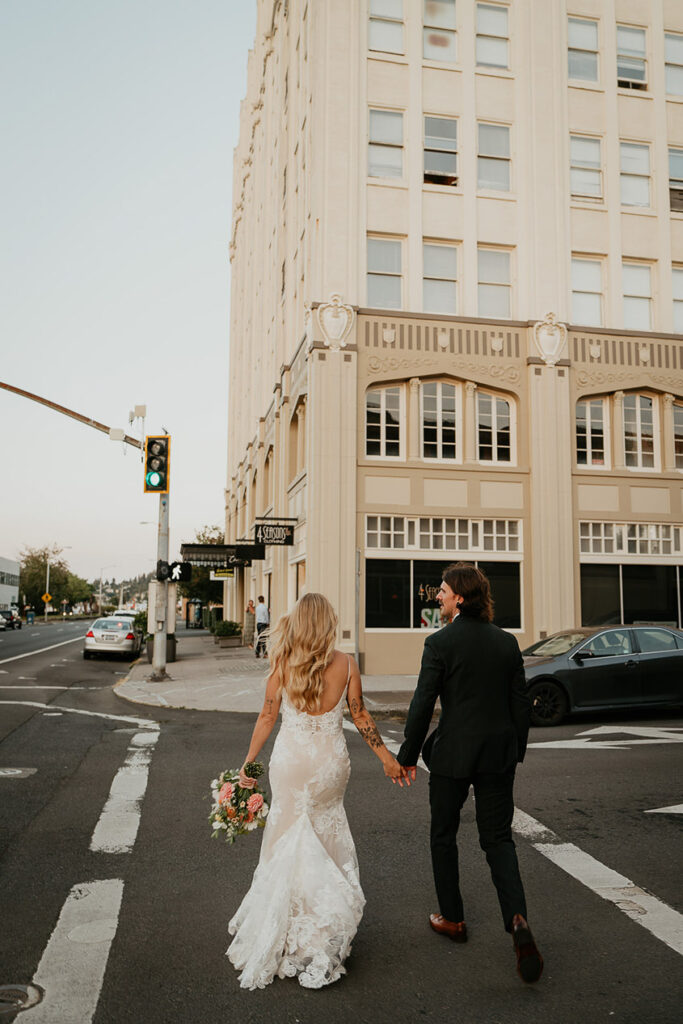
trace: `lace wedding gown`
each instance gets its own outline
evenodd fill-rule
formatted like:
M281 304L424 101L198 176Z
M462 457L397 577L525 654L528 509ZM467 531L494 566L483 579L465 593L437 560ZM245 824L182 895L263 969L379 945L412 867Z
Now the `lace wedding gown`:
M297 977L301 986L318 989L337 980L345 971L343 963L348 955L366 902L360 885L356 853L342 801L351 769L343 729L344 692L335 708L319 716L297 711L282 690L282 722L270 760L271 807L264 832L260 860L248 892L228 927L234 938L226 954L240 973L241 988L264 988L275 977Z

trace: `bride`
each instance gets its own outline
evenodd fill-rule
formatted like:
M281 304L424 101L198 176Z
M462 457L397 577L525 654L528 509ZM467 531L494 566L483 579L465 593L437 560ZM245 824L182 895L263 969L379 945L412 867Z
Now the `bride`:
M272 730L282 705L282 724L270 758L271 807L263 837L260 859L248 892L228 927L234 938L226 954L240 973L242 988L264 988L275 977L296 977L303 987L318 988L340 979L366 902L360 884L356 853L342 801L351 769L343 731L343 706L345 696L356 728L381 761L387 778L409 784L400 765L386 748L370 714L364 708L359 670L353 658L334 649L338 619L329 601L319 593L308 593L301 597L290 614L283 616L270 636L270 660L273 667L267 681L264 703L256 723L245 763L255 760ZM240 774L240 785L250 789L255 781L244 774L244 765Z

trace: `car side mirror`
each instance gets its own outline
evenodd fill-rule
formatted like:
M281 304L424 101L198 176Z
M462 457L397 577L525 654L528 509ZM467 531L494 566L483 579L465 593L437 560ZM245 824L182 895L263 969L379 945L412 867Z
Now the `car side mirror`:
M572 657L577 663L581 664L584 659L589 659L595 656L592 651L586 650L582 650L576 652Z

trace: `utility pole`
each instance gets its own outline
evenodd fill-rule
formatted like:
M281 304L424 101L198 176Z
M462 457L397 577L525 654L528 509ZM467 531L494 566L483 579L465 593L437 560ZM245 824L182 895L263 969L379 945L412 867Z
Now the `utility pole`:
M168 580L157 583L154 589L155 596L153 657L151 681L160 681L167 678L166 667L167 642L168 590ZM158 562L168 562L169 544L169 493L161 493L159 497L159 516L157 558ZM148 622L150 618L150 609L148 609Z
M48 595L49 593L49 586L50 568L49 555L47 560L46 577L46 585L45 594ZM44 604L44 621L47 622L48 616L48 604L47 600Z

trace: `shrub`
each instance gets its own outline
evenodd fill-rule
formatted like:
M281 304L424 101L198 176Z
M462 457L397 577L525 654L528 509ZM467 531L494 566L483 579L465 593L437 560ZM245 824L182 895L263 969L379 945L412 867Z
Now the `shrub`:
M241 634L242 630L241 623L229 620L224 620L217 623L214 631L216 636L223 637L237 636Z

